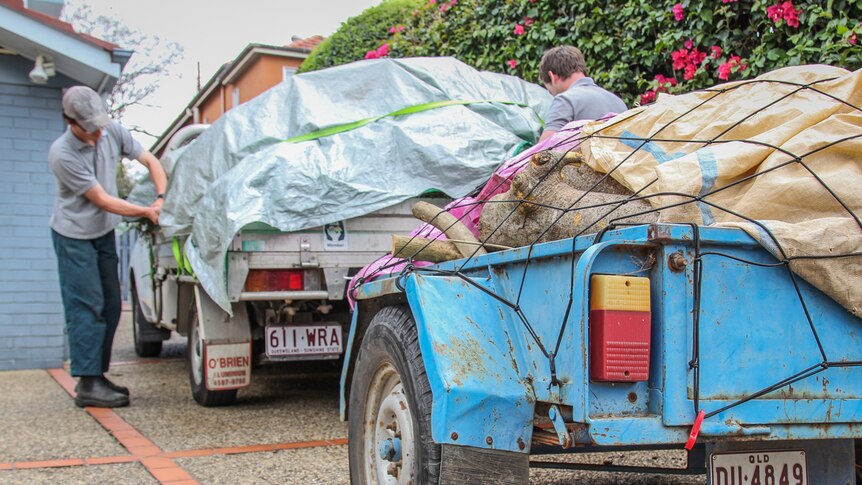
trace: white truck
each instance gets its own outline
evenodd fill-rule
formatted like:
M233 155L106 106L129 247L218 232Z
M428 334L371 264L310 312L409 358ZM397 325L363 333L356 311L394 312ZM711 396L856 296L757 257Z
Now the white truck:
M184 239L167 237L158 229L154 232L141 231L132 250L129 273L132 306L135 350L140 357L157 357L161 352L163 342L175 332L188 338L188 367L190 386L194 399L203 406L232 405L239 389L250 384L252 367L270 362L293 361L331 361L341 359L350 322L350 309L346 294L347 283L358 270L391 250L391 234L407 233L417 224L410 210L416 198L366 215L294 232L282 232L260 223L249 225L234 237L226 259L227 288L232 314L226 312L208 296L183 258L181 249ZM169 149L177 148L193 140L205 127L200 126L178 133L169 145ZM163 161L170 172L171 158L169 154ZM445 201L431 200L444 205Z
M416 224L410 212L412 200L364 216L302 231L285 233L260 225L248 227L235 237L226 261L232 317L213 302L197 281L175 258L174 241L158 233L141 235L132 251L130 273L135 349L140 357L154 357L160 354L163 342L174 331L188 338L188 366L191 389L195 400L203 406L229 405L235 400L238 388L249 386L252 366L272 361L333 360L341 358L350 321L350 312L346 294L347 283L354 272L391 250L391 234L409 232Z

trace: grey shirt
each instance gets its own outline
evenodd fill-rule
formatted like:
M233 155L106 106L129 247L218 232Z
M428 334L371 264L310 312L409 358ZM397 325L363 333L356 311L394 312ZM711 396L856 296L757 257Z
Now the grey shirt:
M133 139L130 132L116 122L112 122L102 130L102 134L95 146L89 145L75 137L69 129L52 144L49 153L49 166L57 181L57 193L50 225L58 234L75 239L93 239L103 236L113 230L121 220L121 216L105 211L88 200L83 194L98 184L110 195L117 196L116 177L117 165L123 157L137 159L144 150L140 143Z
M572 121L584 119L592 120L600 118L609 113L619 113L627 110L625 103L618 97L612 93L598 86L592 78L584 77L575 82L565 91L555 96L545 118L545 131L559 131L563 126Z

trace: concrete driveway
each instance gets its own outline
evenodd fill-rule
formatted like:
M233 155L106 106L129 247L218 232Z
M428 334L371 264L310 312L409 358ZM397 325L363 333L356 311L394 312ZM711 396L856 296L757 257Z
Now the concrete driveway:
M240 391L236 404L226 408L202 408L191 398L185 366L186 344L180 336L166 342L160 359L139 359L134 353L131 335L130 313L125 311L115 343L110 379L131 388L131 406L112 410L75 407L71 395L75 382L64 369L0 372L0 407L3 424L0 428L0 483L27 484L53 483L112 484L252 484L275 483L304 484L348 484L347 426L338 419L338 369L330 367L318 372L289 366L256 369L251 386ZM591 483L689 484L704 483L703 477L667 477L652 475L623 475L589 472L531 471L531 484ZM583 462L646 465L681 466L685 456L677 452L647 452L635 457L605 454L576 457Z

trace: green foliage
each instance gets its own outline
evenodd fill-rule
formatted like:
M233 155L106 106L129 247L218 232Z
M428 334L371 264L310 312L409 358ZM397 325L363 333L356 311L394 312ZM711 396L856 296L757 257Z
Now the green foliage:
M342 24L334 34L323 41L309 56L300 67L299 72L308 72L351 62L365 58L366 51L375 49L390 37L389 29L411 15L409 14L421 5L423 0L388 0L377 6L369 8L356 17L352 17Z
M741 0L725 3L720 0L476 0L425 0L419 10L380 28L383 35L361 45L351 61L363 58L366 51L375 49L384 41L389 43L391 57L422 56L453 56L480 69L513 74L538 83L538 66L543 52L553 46L567 44L578 46L585 54L589 74L601 85L621 95L629 105L641 100L641 95L651 90L682 92L713 85L723 81L750 78L774 69L791 65L821 63L841 66L853 70L862 67L862 38L862 0L835 0L815 1ZM677 21L674 12L675 4L681 5L683 18ZM403 24L403 30L390 35L389 28ZM693 57L695 61L687 74L683 66ZM523 34L516 35L516 25L523 27ZM679 61L674 70L674 52ZM720 54L713 50L713 45L722 49Z

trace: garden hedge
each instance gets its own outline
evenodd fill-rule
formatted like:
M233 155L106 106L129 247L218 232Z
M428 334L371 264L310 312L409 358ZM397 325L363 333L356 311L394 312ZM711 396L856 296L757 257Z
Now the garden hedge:
M453 56L480 69L513 74L538 83L538 66L543 51L556 45L573 44L585 52L589 74L601 85L621 95L629 105L650 102L657 92L684 92L730 80L750 78L770 70L791 65L822 63L840 66L853 70L862 68L862 0L791 1L733 0L674 1L596 0L423 0L418 6L394 15L396 0L371 9L346 23L331 38L331 44L347 47L320 46L327 63L316 61L302 68L308 70L374 57ZM374 14L374 20L362 22L362 28L352 21ZM383 7L392 14L385 17L376 12ZM411 2L399 1L401 7Z

